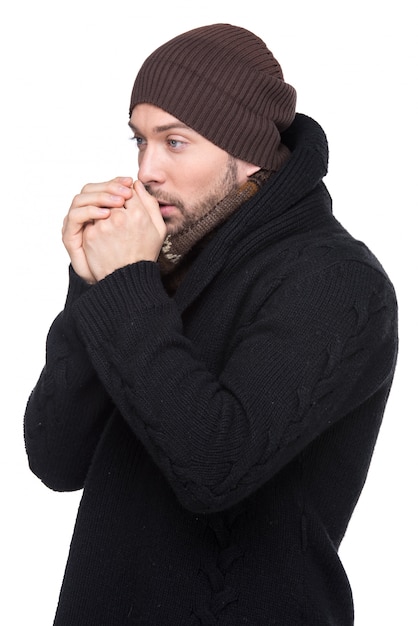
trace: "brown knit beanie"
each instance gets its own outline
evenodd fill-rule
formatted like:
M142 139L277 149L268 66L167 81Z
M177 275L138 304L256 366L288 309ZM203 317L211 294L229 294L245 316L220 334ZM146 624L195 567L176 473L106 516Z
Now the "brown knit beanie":
M159 47L145 60L136 78L132 92L129 115L138 103L151 103L166 111L233 156L270 170L278 169L283 161L283 153L288 152L281 142L281 134L292 122L295 116L296 90L284 81L280 65L261 39L246 29L228 24L215 24L194 29L178 36Z

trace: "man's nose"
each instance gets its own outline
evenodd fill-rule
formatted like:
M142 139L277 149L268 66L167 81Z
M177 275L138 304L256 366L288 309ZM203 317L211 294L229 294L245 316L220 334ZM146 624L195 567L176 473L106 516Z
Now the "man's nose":
M148 145L144 151L139 153L138 160L138 179L145 185L153 183L160 183L164 181L164 174L161 159L158 154L158 150Z

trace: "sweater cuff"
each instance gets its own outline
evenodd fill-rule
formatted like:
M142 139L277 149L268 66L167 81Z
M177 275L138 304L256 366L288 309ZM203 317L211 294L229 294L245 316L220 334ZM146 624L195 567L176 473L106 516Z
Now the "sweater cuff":
M71 264L69 267L69 282L65 305L63 311L63 319L64 327L68 335L76 333L74 318L73 317L73 304L92 287L77 275Z
M71 264L69 267L69 284L65 307L66 308L70 309L72 305L76 300L90 289L91 289L91 285L89 284L76 273Z
M162 283L158 264L150 261L140 261L117 270L89 288L73 305L73 309L76 323L84 336L88 336L89 342L96 345L120 331L122 326L130 325L140 320L144 321L172 310L173 303L167 294Z

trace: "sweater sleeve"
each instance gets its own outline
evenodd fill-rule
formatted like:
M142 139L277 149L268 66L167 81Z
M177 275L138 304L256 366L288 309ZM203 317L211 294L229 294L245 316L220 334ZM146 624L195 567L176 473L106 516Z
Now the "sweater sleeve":
M207 368L204 357L183 332L181 315L174 301L165 294L156 264L144 262L122 268L96 285L74 303L73 309L77 327L102 384L136 436L149 451L184 506L196 512L213 512L228 508L253 493L320 434L385 386L390 387L396 356L396 304L393 289L383 274L366 264L347 261L310 274L301 281L271 290L251 322L237 328L228 347L222 371L216 375Z
M93 453L113 406L92 365L85 347L78 337L71 314L71 308L74 302L91 288L70 269L70 283L65 308L54 321L48 334L46 346L46 362L38 381L29 398L26 409L24 421L25 444L31 470L49 487L58 490L75 490L83 487L85 478Z

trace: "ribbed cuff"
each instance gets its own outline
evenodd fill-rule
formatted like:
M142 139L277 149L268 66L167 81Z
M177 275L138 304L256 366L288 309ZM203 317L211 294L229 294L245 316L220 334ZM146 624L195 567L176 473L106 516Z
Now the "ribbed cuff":
M98 344L102 341L107 341L124 326L142 319L144 321L171 310L174 305L165 291L161 281L159 267L156 263L148 261L142 261L119 269L89 288L87 292L73 304L73 308L77 326L84 336L88 336L89 343Z

